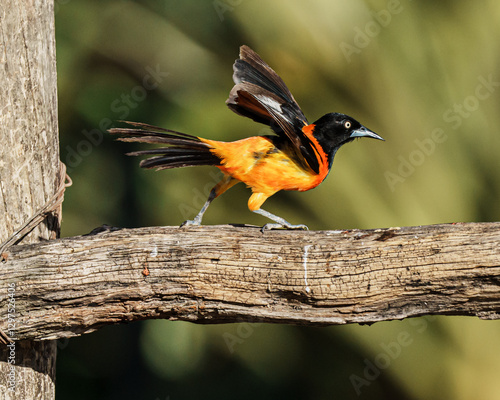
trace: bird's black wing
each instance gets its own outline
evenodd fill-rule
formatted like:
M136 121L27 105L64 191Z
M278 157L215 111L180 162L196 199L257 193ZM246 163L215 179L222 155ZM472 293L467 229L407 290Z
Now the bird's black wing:
M247 46L243 45L240 49L240 58L235 61L233 68L234 72L233 77L235 84L226 102L229 108L238 114L252 119L257 122L269 125L276 134L289 140L299 160L307 167L318 173L319 169L319 162L316 153L314 144L304 132L302 128L309 124L307 120L293 96L283 81L269 65L262 60L259 55Z

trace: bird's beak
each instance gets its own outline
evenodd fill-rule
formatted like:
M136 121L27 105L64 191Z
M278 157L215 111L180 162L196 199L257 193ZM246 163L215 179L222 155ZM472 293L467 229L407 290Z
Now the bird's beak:
M351 133L350 138L363 137L368 137L384 141L386 140L372 131L363 126L360 127L360 128L356 130Z

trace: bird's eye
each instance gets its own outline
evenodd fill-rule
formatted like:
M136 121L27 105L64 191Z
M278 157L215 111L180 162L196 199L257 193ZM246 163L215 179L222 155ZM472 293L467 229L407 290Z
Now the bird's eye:
M347 129L350 129L352 125L353 124L349 121L347 121L344 123L344 127Z

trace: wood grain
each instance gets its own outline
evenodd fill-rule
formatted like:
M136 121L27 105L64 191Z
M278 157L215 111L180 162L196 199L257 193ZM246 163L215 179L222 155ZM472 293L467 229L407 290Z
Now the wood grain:
M19 323L18 336L23 339L56 339L91 332L104 325L154 318L164 318L202 323L222 323L244 321L321 325L376 322L430 314L471 315L486 319L500 319L500 223L469 223L371 230L327 231L270 231L262 233L256 227L206 226L194 228L162 227L121 230L10 248L6 262L1 265L3 286L15 281Z
M4 241L30 218L56 192L59 181L59 151L57 109L57 81L55 52L54 1L32 0L24 1L0 0L0 200L0 243ZM56 342L15 342L13 350L0 346L0 399L53 399L55 395L55 376ZM58 217L51 215L24 239L24 243L36 242L56 237L58 230ZM2 310L1 319L7 323L9 314L6 306ZM0 289L0 295L4 302L8 287L4 284ZM7 363L11 350L15 356L15 365ZM8 378L13 369L16 379L10 382ZM16 315L11 313L17 322Z

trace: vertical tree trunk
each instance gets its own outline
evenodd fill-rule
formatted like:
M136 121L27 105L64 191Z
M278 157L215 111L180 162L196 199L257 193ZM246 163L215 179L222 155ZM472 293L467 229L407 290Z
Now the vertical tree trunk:
M54 12L54 1L34 0L0 0L0 242L4 241L50 199L59 185L59 146L58 139ZM1 345L0 356L0 398L5 399L53 399L55 395L55 376L56 342L16 341L8 349ZM12 322L7 333L15 335L16 314L15 309L16 289L25 283L12 281L5 287L0 287L0 302L9 301L9 315L0 316ZM24 239L24 243L54 238L58 230L58 219L52 216L47 218Z

